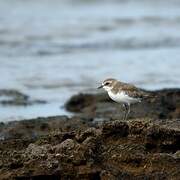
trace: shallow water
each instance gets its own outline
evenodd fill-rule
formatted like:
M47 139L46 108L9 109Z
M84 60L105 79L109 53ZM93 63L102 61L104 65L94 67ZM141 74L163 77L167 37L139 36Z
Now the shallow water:
M108 77L114 77L123 81L133 83L140 87L150 89L154 89L174 87L180 87L180 15L180 2L176 0L154 0L150 1L146 0L98 1L64 0L25 0L0 0L0 73L1 71L0 86L1 89L16 89L31 96L32 98L45 100L49 103L45 105L44 104L24 107L0 106L0 121L5 121L42 116L68 114L63 107L64 102L72 95L80 92L96 91L96 88L102 80Z

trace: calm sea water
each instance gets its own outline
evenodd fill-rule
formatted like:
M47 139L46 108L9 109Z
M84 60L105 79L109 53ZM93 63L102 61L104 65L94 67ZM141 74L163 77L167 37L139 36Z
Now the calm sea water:
M62 107L64 103L71 95L81 92L96 91L95 89L103 79L110 77L114 77L123 81L133 83L140 87L153 90L154 89L174 87L180 87L180 1L176 0L119 0L114 1L102 0L70 0L0 0L0 71L1 75L0 82L0 89L16 89L31 96L34 99L41 99L49 102L45 105L37 105L25 107L7 106L6 107L0 106L0 121L5 121L42 116L68 114Z

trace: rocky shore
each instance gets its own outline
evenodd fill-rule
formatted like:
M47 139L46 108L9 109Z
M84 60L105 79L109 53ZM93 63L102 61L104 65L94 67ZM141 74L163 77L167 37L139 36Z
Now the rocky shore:
M121 106L114 103L108 98L106 94L80 94L72 97L65 105L68 111L77 112L73 117L61 116L42 118L5 123L0 123L0 179L91 179L103 179L101 180L118 179L128 180L131 179L173 179L178 180L180 176L180 89L167 89L154 92L157 98L132 106L132 111L127 121L122 121L123 112Z

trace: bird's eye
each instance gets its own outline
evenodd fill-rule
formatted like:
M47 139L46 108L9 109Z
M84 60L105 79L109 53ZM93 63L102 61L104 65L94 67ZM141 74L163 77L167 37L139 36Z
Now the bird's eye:
M107 86L111 83L108 82L106 82L105 85Z

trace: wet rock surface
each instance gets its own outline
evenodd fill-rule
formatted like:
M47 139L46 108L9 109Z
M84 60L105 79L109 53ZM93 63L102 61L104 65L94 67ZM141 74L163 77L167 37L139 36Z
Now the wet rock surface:
M136 179L173 179L178 180L180 176L180 122L178 110L179 108L179 90L165 90L163 91L158 91L158 100L154 100L147 102L146 106L138 105L133 107L133 111L130 117L127 121L123 121L120 113L115 104L110 102L108 98L104 95L88 95L88 102L86 102L86 95L83 95L84 101L82 105L80 100L76 108L76 112L80 112L77 107L80 107L81 113L73 117L59 116L33 119L28 121L10 122L6 124L1 123L0 128L1 137L0 146L0 179L95 179L121 179L125 180ZM72 110L78 100L77 95L73 103ZM163 119L159 117L159 113L164 113ZM89 97L93 98L92 102ZM150 109L147 113L148 106ZM170 106L174 108L166 108ZM68 106L71 106L69 101Z

